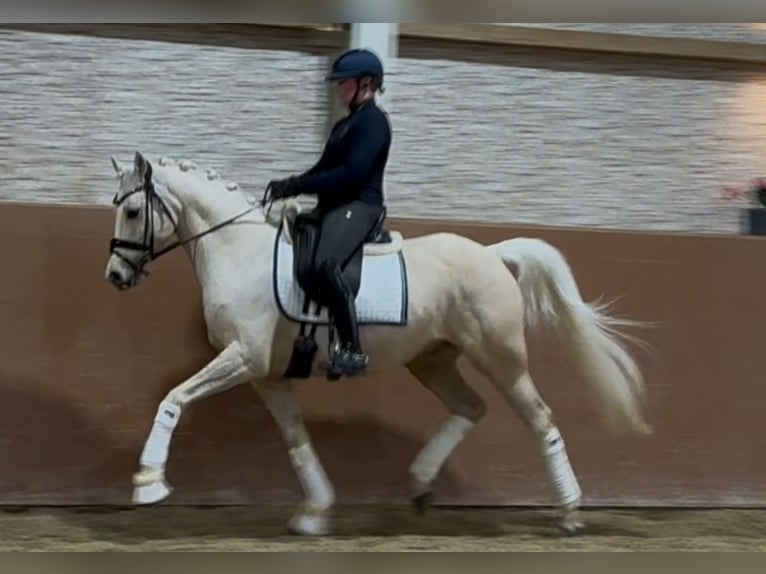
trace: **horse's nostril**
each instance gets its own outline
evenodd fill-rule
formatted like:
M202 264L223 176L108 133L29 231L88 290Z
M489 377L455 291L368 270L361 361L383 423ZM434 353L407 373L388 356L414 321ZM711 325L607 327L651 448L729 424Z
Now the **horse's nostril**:
M122 279L121 275L116 271L111 271L108 276L111 283L119 283L123 280Z

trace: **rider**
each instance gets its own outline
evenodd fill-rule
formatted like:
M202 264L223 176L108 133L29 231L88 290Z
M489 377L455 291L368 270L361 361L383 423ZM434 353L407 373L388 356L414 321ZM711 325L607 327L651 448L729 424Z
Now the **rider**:
M336 83L338 97L350 113L335 124L318 162L303 174L269 182L273 198L280 199L305 194L317 195L316 211L321 221L320 237L313 265L314 276L322 293L326 293L328 306L333 316L341 343L341 350L331 358L330 367L336 373L351 376L361 374L366 367L368 358L362 348L358 332L354 297L343 278L341 270L369 235L384 212L383 180L391 143L391 128L387 114L379 108L375 100L376 93L383 92L384 69L380 60L371 50L353 49L344 53L333 63L330 75L324 79Z

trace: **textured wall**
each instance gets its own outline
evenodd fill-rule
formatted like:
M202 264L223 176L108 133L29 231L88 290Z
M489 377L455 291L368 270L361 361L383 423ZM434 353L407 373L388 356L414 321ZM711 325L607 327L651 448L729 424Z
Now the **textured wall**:
M755 43L766 43L766 24L762 23L534 23L517 24L546 28L613 33L621 33L651 36Z
M500 49L457 44L405 41L399 59L392 63L386 104L395 124L395 140L387 187L392 215L640 229L737 232L739 210L719 198L723 186L766 172L766 81L760 71L615 56L589 56L545 50ZM192 35L186 27L136 39L118 35L94 37L0 29L0 199L105 204L115 188L107 158L112 152L127 160L137 147L149 153L192 157L202 166L213 166L258 194L269 179L308 167L320 151L326 101L321 78L328 61L321 51L251 29ZM743 24L666 26L661 33L721 39L751 38L762 42L763 32Z
M623 56L604 56L515 48L503 52L494 48L406 41L397 64L391 108L400 127L391 172L391 194L403 216L454 217L468 214L477 219L546 224L603 226L629 229L737 232L739 212L720 198L723 185L741 182L766 171L766 82L762 73L726 66L703 65ZM416 192L419 201L407 199Z
M325 57L290 50L208 45L153 40L0 30L0 107L0 198L13 200L104 204L110 201L115 189L109 159L110 153L130 161L135 148L150 153L192 158L202 166L215 168L257 186L305 161L321 144L326 92L318 80L326 67Z

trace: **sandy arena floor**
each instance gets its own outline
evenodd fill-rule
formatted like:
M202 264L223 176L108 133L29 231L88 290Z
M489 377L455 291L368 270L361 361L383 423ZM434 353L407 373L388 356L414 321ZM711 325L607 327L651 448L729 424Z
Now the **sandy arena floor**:
M187 551L294 551L298 550L357 551L536 551L653 550L766 550L766 510L603 510L583 512L589 528L588 534L575 538L558 538L551 526L551 515L544 510L484 509L433 509L425 516L416 516L406 507L343 507L336 510L335 535L319 539L298 538L286 533L285 525L291 509L213 508L182 508L166 506L146 509L8 509L0 511L0 551L151 551L164 550Z

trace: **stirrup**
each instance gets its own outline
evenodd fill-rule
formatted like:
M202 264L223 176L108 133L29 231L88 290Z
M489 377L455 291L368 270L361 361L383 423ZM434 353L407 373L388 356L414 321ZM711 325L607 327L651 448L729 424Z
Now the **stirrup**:
M362 375L366 368L368 362L368 358L367 354L355 352L348 348L341 348L331 356L328 364L327 375L329 380L337 380L342 376L352 377Z

